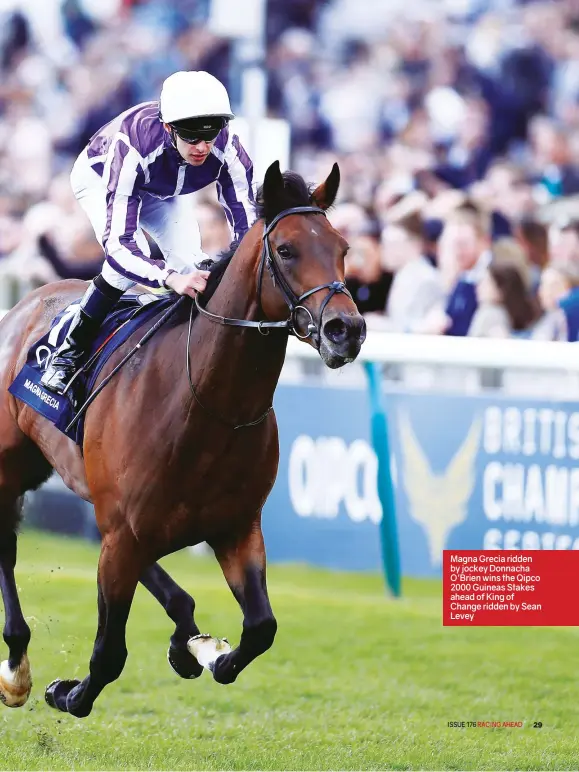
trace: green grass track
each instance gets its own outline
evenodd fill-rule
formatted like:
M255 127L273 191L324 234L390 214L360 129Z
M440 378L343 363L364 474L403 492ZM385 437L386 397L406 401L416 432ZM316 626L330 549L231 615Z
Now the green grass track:
M24 613L34 633L29 651L35 684L28 704L19 710L0 707L0 768L14 770L115 770L119 769L224 770L456 770L567 770L579 768L579 631L574 628L443 628L441 621L441 586L439 581L404 581L402 600L388 600L380 575L345 574L295 566L269 566L270 598L280 626L274 647L250 666L232 686L220 686L206 673L196 681L181 681L169 668L165 654L173 627L163 611L142 587L137 592L128 627L129 661L120 679L106 688L87 720L53 712L43 700L44 687L55 678L85 677L96 629L96 545L27 531L20 538L17 577ZM200 630L238 642L242 617L214 560L181 553L163 561L163 565L195 598ZM446 722L451 721L524 721L524 728L450 729Z

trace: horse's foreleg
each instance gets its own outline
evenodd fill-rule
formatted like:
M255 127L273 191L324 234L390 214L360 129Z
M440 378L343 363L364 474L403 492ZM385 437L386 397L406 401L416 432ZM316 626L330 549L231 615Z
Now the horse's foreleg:
M0 585L5 611L5 619L3 638L9 649L9 658L0 664L0 701L10 707L19 707L25 704L29 696L32 684L27 649L31 636L30 629L25 620L21 608L14 573L17 549L16 520L17 507L12 504L10 508L0 508Z
M202 674L203 668L187 648L187 643L190 638L199 634L199 629L194 620L195 603L193 598L175 582L161 566L155 564L145 570L139 580L159 602L163 607L176 626L170 641L170 646L167 654L169 663L174 671L181 677L188 679L196 678Z
M239 646L229 653L219 656L212 667L215 680L223 684L233 682L244 668L257 657L269 649L273 643L277 628L277 624L272 611L268 596L266 584L266 565L264 544L259 519L254 525L250 534L238 543L225 545L212 545L225 577L243 612L243 628Z
M81 682L56 680L47 687L45 697L50 706L79 717L88 716L96 699L105 686L119 677L126 662L127 654L125 637L126 625L138 580L146 563L131 532L127 529L106 536L103 540L98 571L98 629L91 659L89 675Z

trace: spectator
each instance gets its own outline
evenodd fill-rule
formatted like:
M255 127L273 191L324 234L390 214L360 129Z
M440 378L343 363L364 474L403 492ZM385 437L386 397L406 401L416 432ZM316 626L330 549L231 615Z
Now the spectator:
M285 117L290 123L294 147L312 143L323 147L327 142L327 130L319 114L318 107L319 98L315 86L315 60L313 54L316 42L312 33L304 29L288 29L281 36L269 56L270 77L268 83L268 101L270 109L277 115Z
M536 340L567 340L568 332L566 317L561 304L579 285L579 274L571 269L562 266L548 265L542 273L538 291L538 299L543 313L532 331L532 338Z
M333 145L338 151L343 153L367 151L377 146L380 136L382 104L385 87L383 80L372 65L370 52L364 46L358 53L354 61L340 71L335 72L321 93L319 107L322 118L329 125Z
M383 269L381 264L380 243L378 236L379 228L375 225L369 227L367 231L349 235L350 248L346 257L346 284L361 314L376 313L382 313L385 309L393 277L391 273Z
M2 149L2 175L9 184L13 195L21 195L33 201L39 201L45 195L50 179L52 159L52 145L48 130L41 119L36 115L32 101L27 95L22 95L10 103L4 118L4 125L0 127L0 145Z
M579 266L579 220L553 221L552 211L579 190L579 26L576 0L540 2L517 0L471 0L464 2L377 3L373 0L268 0L266 50L269 114L289 121L293 167L311 181L323 179L334 160L339 160L342 178L340 195L362 218L345 224L351 247L347 261L348 283L362 309L371 315L384 308L391 274L378 260L377 228L385 227L383 258L398 261L391 309L406 329L466 335L477 307L477 283L494 253L494 262L514 260L536 289L547 264L545 283L556 283L551 269L572 274ZM236 44L221 36L208 25L210 0L63 0L48 2L5 3L0 34L0 188L10 193L9 200L0 199L0 255L4 268L43 277L91 275L100 250L65 200L71 161L106 120L139 101L154 99L160 82L174 69L207 69L231 85L236 104L233 110L243 115ZM215 219L215 206L205 198L185 203L197 207L207 251L215 255L228 243L223 221ZM416 274L442 284L445 295L424 314L423 281L414 311L406 277ZM567 336L574 341L579 334L579 290L573 285L559 300ZM420 219L426 236L419 247L410 211ZM525 252L514 258L513 237ZM488 274L480 290L484 294L493 280ZM414 256L406 264L400 244ZM433 271L423 268L426 255Z
M575 219L569 219L562 222L553 224L549 230L548 237L550 258L553 263L562 266L579 266L579 220Z
M472 337L486 337L505 338L516 332L526 332L537 319L537 308L526 286L518 265L492 261L482 274L476 286L477 309L468 330L468 335Z
M423 324L429 313L443 302L444 292L439 272L423 254L423 221L417 213L406 216L397 221L387 224L382 235L382 244L383 266L394 273L394 277L388 298L386 312L389 321L393 328L400 331L415 332L423 332Z
M579 173L572 162L571 151L568 138L562 126L556 124L552 119L542 116L538 116L530 122L529 131L532 153L532 163L534 167L537 181L551 197L571 195L579 192Z
M548 232L546 227L541 223L531 218L525 218L516 227L514 231L514 235L520 245L524 250L527 257L532 275L532 285L534 288L538 286L540 281L541 273L549 261L548 239Z
M466 101L463 114L460 121L456 139L449 147L447 153L447 161L436 169L438 176L453 187L464 189L484 176L492 159L492 150L489 144L489 116L488 107L483 100L472 98Z
M572 285L567 294L558 301L560 307L564 314L568 342L577 342L579 339L579 286L574 280ZM567 270L575 277L577 270L577 265L567 266Z
M439 264L446 286L450 288L445 310L446 318L437 331L449 335L466 335L477 307L476 285L491 259L490 218L472 204L467 202L450 215L445 224L439 243Z
M499 159L491 164L484 179L474 190L478 203L488 211L498 213L507 221L514 224L518 223L535 212L537 204L531 179L522 166L505 159Z
M330 223L349 241L349 250L345 259L346 284L361 313L383 313L392 281L392 274L382 268L380 250L380 228L378 222L370 217L360 205L345 201L329 213Z
M102 251L92 231L90 223L74 197L67 174L54 177L47 191L47 199L31 207L23 218L24 237L18 251L20 259L24 261L40 254L50 262L60 278L86 277L86 265L81 269L81 274L76 274L82 264L89 263L90 278L99 273L102 261Z

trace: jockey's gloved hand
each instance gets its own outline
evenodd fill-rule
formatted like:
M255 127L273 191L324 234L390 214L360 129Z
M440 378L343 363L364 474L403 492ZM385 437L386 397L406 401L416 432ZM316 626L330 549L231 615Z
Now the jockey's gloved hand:
M210 275L210 271L206 270L195 269L186 274L180 274L174 271L170 272L165 280L164 285L180 295L188 295L194 298L197 292L203 292L206 287L207 281Z

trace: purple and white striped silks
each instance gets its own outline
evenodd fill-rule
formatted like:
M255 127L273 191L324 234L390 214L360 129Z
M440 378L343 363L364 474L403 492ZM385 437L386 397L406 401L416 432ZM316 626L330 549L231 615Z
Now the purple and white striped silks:
M91 138L85 153L90 165L100 178L106 198L107 217L104 232L96 234L105 249L107 264L122 276L150 287L160 287L168 272L163 261L151 259L139 246L139 219L144 194L162 200L196 191L216 182L219 200L225 212L233 238L241 239L255 219L252 184L253 170L252 162L236 136L226 127L220 132L206 161L200 166L192 166L184 161L173 145L159 118L158 102L148 102L130 109L105 126Z

